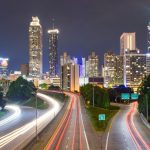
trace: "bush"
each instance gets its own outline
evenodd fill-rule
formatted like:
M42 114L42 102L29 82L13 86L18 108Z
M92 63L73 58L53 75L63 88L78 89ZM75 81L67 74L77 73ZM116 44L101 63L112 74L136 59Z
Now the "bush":
M96 106L107 109L108 107L109 109L110 103L109 96L107 90L103 88L98 87L100 86L94 86L94 88L92 84L89 84L82 86L80 89L81 94L85 100L87 104L89 100L90 102L90 104L93 105L93 87L94 89L94 100L95 106Z

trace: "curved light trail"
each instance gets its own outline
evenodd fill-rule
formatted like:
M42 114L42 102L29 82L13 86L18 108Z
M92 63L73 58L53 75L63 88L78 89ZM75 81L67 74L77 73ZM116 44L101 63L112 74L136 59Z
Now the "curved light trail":
M56 129L53 134L49 141L44 149L45 150L55 149L57 150L61 149L64 145L67 146L68 149L72 149L72 150L76 149L80 149L81 150L86 148L88 150L89 150L89 146L86 135L84 126L81 112L79 96L78 96L75 94L67 92L64 93L70 97L70 101L68 105L65 113ZM65 145L68 138L65 137L69 137L69 136L71 137L69 141L69 145ZM84 142L84 148L83 147L83 140ZM72 122L71 124L69 123ZM65 138L66 140L64 140Z
M130 110L127 114L126 119L126 123L130 134L134 142L137 147L138 150L144 150L142 149L150 150L150 146L146 143L136 128L133 121L133 115L137 106L137 102L134 102L131 109Z
M37 121L38 133L47 126L47 124L56 116L53 116L54 112L56 114L60 111L61 107L57 101L50 97L46 95L39 93L37 93L37 96L41 98L46 101L52 105L52 108L50 109L44 114L37 119ZM23 134L29 132L27 133L31 133L27 135L29 136L26 136L27 140L31 134L32 133L36 134L35 133L36 119L34 119L34 120L19 128L1 137L0 138L0 149L7 145L8 144L15 139ZM36 136L35 134L34 136Z
M7 124L15 119L16 119L20 116L21 112L21 108L20 110L19 106L13 105L7 105L5 108L13 112L12 115L11 115L8 117L0 121L0 127Z

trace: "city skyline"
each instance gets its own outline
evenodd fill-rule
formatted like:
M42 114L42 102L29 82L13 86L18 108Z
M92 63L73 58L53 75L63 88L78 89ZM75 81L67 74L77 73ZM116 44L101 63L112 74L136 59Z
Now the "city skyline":
M1 34L0 38L1 42L0 50L2 57L10 57L9 70L18 70L20 65L28 62L28 32L27 32L31 16L38 16L44 29L43 34L43 42L44 72L48 70L48 47L47 36L46 32L49 27L52 27L52 18L55 18L55 26L59 29L61 33L59 38L59 42L58 49L59 56L65 51L69 52L71 56L79 57L81 58L82 56L87 57L93 49L101 57L107 50L113 49L115 53L119 53L120 49L119 40L120 35L124 32L136 32L137 38L137 47L145 52L147 49L147 26L150 19L148 6L150 3L146 0L141 3L140 1L132 2L127 1L122 3L118 1L112 3L100 2L96 0L94 2L82 1L70 2L66 0L63 2L67 4L62 6L62 7L55 5L55 0L50 3L60 10L59 14L55 9L50 9L47 7L48 1L42 2L43 6L39 6L41 5L40 1L36 1L36 8L33 6L35 5L34 1L30 2L30 9L27 7L29 2L23 2L19 9L20 10L14 9L17 5L19 1L17 0L13 3L13 9L10 4L8 7L8 1L2 2L0 11L7 19L3 19L3 24L0 25L0 30ZM124 10L130 6L132 9L127 12L120 10L122 9ZM103 62L103 57L100 58L100 64L104 63ZM89 14L89 18L85 17L87 12ZM134 17L135 14L139 14L138 17ZM8 29L8 27L11 23L12 27ZM114 9L118 6L120 9ZM28 10L27 14L24 10ZM12 12L12 16L8 14ZM4 16L0 16L1 20ZM88 6L85 9L84 6ZM126 18L122 17L126 15ZM80 4L80 7L77 5ZM105 14L105 17L102 15Z

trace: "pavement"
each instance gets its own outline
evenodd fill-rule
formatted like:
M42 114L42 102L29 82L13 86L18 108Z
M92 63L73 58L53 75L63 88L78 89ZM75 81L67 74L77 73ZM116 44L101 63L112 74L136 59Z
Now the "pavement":
M0 128L0 149L3 150L21 149L36 136L36 126L35 111L35 107L34 109L29 107L21 107L21 113L20 117L14 120L10 123ZM38 93L38 96L44 100L48 102L50 107L46 110L38 110L38 114L37 125L38 133L42 131L46 126L55 116L60 110L62 108L62 104L59 103L55 100L51 98L50 97L40 93Z
M134 103L129 105L117 104L115 105L119 105L121 109L120 110L116 116L114 117L110 126L107 130L107 134L105 134L105 138L104 142L106 142L105 147L102 149L109 150L132 150L137 150L135 149L142 150L149 150L150 148L149 144L150 140L150 131L143 123L139 116L139 114L137 110L137 104L136 102Z
M71 93L67 92L65 93L71 97L71 98L65 113L63 117L58 125L57 129L55 130L53 135L50 139L48 143L45 148L45 150L54 149L59 149L64 150L69 149L67 150L73 149L77 149L75 150L82 149L89 150L89 146L85 129L82 117L81 111L81 107L80 100L78 95Z

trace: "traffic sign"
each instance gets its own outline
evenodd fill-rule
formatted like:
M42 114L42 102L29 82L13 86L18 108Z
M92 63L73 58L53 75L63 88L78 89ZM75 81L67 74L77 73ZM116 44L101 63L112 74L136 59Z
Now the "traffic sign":
M105 114L99 114L98 117L99 122L100 121L104 121L106 119Z
M130 98L130 94L128 93L121 93L121 99L124 100L129 100Z

